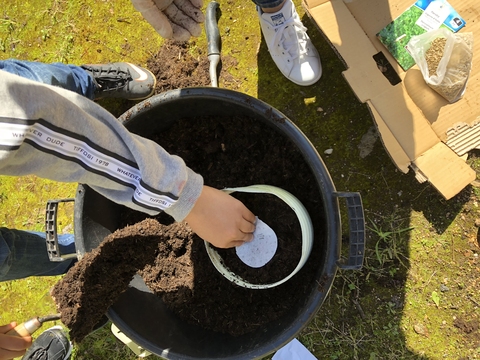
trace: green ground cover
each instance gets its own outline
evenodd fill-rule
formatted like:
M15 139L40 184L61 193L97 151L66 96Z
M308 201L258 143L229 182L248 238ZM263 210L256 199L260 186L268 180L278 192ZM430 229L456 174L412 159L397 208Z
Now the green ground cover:
M364 268L358 272L339 271L330 294L314 319L298 337L318 359L480 359L480 297L478 221L479 189L469 186L453 199L446 202L429 184L419 184L412 173L402 174L394 166L379 139L365 152L365 136L376 137L372 119L365 105L359 103L342 76L344 66L317 28L304 13L299 0L295 3L315 45L322 56L324 75L315 86L301 88L284 79L273 64L261 35L254 7L249 1L232 0L221 3L219 27L223 42L222 53L238 59L238 66L229 70L238 81L238 90L259 98L283 112L303 130L322 156L338 191L360 191L364 204L367 229L367 246ZM149 58L158 51L162 41L143 20L128 0L3 0L0 18L0 59L14 58L47 62L59 61L74 64L127 61L145 66ZM22 178L0 177L1 225L23 229L42 230L45 204L48 199L74 197L76 184L58 184L31 176ZM47 294L57 278L32 278L0 284L0 324L54 311L53 305ZM115 339L107 326L75 347L73 359L137 359L136 355ZM110 101L101 104L117 116L135 103ZM72 229L73 211L67 207L60 220L62 231ZM191 50L206 49L205 35L190 42ZM476 170L480 169L479 152L472 152L468 160ZM334 149L330 155L323 154L326 149Z

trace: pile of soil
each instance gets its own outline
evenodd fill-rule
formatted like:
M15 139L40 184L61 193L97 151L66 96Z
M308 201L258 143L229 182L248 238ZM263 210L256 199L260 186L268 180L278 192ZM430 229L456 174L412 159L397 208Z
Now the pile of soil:
M211 81L209 71L209 61L206 52L199 47L194 47L195 51L192 54L192 45L181 42L166 40L158 52L147 63L147 68L155 75L157 82L155 92L157 94L170 90L191 87L201 87L210 86ZM218 69L218 79L221 86L231 89L236 89L239 85L237 80L226 70L236 66L238 63L236 59L223 53Z
M186 229L185 224L176 223L166 226L153 219L147 219L134 225L123 228L106 237L100 246L88 253L68 271L66 275L53 287L51 294L61 315L61 320L70 330L70 337L72 341L79 342L92 331L94 327L112 304L117 300L119 295L127 289L129 283L134 275L147 264L154 262L156 257L165 258L175 250L176 244L183 243L186 237L193 236L191 230Z

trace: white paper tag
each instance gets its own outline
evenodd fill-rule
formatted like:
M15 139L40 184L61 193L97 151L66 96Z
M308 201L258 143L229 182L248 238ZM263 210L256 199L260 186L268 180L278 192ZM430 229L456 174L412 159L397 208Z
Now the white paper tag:
M241 261L253 268L259 268L265 265L272 259L276 252L278 244L277 237L274 231L265 223L261 220L257 218L256 228L253 234L253 239L251 242L247 242L240 246L236 247L236 252Z
M272 360L317 360L317 358L300 342L296 339L293 340L277 351L273 356Z
M447 18L450 14L450 7L441 1L432 1L427 7L423 13L419 18L415 24L421 27L427 31L438 29L441 25Z

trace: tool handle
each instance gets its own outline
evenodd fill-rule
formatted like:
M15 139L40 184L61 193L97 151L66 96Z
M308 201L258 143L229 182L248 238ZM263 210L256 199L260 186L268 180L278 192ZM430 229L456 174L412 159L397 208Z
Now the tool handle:
M216 16L216 12L219 6L219 3L215 1L211 1L207 6L206 11L206 15L205 28L207 39L208 47L208 51L207 55L220 54L220 36Z
M13 329L8 332L7 331L7 335L23 337L31 335L42 326L42 325L38 318L32 318L18 325Z

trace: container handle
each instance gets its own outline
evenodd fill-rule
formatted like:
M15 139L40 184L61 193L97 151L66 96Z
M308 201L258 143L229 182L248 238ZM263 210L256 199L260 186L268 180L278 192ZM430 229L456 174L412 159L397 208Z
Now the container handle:
M349 255L347 260L338 260L337 265L340 269L349 270L358 270L362 268L365 249L365 222L362 201L360 193L356 192L334 192L333 195L339 198L345 198L347 205L349 224Z
M66 198L68 199L49 200L47 201L45 219L45 225L46 243L48 256L50 261L55 262L60 262L72 258L76 257L76 254L69 254L63 255L61 254L58 242L57 225L57 218L58 204L64 202L72 202L76 199L72 198Z

